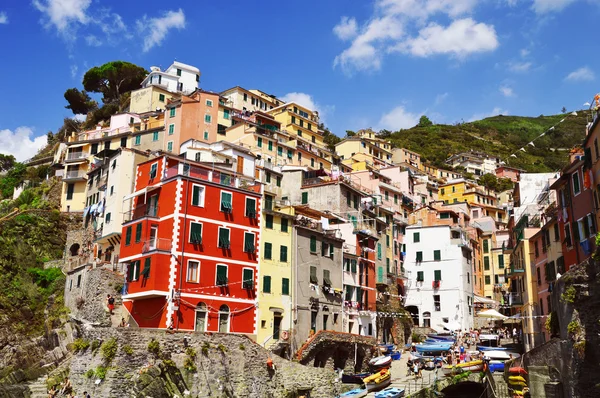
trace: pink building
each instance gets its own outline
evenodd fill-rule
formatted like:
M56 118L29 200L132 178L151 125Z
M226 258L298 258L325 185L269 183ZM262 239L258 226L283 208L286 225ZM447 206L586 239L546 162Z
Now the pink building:
M497 178L507 178L513 181L514 182L518 182L519 180L520 175L523 170L507 166L501 166L497 168L496 167L495 173Z

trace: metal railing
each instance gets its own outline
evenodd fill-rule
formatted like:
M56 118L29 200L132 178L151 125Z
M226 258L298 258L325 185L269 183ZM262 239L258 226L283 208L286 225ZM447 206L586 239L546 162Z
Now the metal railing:
M143 241L142 254L147 252L156 250L161 251L170 251L172 247L172 241L169 239L159 238L149 239L150 240Z
M157 218L159 209L158 205L152 205L145 204L138 206L132 210L124 213L124 217L123 221L124 223L146 217Z
M89 153L87 152L69 152L66 157L65 160L66 161L78 160L82 159L86 159L89 155Z
M63 179L68 179L85 178L86 174L84 171L74 170L76 171L67 171L63 177Z
M523 297L522 293L512 292L510 293L509 294L509 305L513 306L514 305L522 305L523 303Z

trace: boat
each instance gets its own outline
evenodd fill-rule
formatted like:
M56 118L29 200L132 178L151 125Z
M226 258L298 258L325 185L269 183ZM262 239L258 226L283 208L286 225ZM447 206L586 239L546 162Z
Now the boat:
M438 342L440 343L432 344L426 344L416 345L415 347L417 351L421 353L426 352L433 352L431 353L448 351L452 345L454 343L450 342Z
M509 349L505 347L484 346L480 345L479 345L475 348L480 351L492 351L490 350L499 351L505 351Z
M401 356L401 352L399 351L394 351L396 352L392 352L390 356L392 357L392 360L400 360Z
M455 341L455 336L451 335L439 334L428 334L427 337L429 339L438 341L453 342Z
M503 351L489 350L491 351L483 351L483 354L484 358L491 360L504 360L504 361L512 359L519 357L519 354Z
M371 373L366 372L368 373L352 374L342 374L341 378L341 382L343 383L350 384L362 384L362 380L366 377L370 376Z
M504 361L500 361L492 360L491 362L490 360L489 366L490 372L503 372L505 368L505 366Z
M389 387L379 392L375 393L375 398L399 398L404 397L404 389L393 387Z
M450 375L460 373L467 371L473 372L474 371L479 371L483 370L484 364L483 360L478 360L462 363L455 365L446 365L442 367L442 372L443 370L444 375Z
M513 367L509 368L509 373L513 375L527 375L528 373L524 368L520 367Z
M390 356L381 356L373 358L369 361L369 365L372 369L376 369L389 368L391 365L392 361L392 357Z
M337 398L358 398L365 397L368 393L367 389L364 387L360 388L352 390L337 396L339 397Z
M378 391L389 386L391 383L391 376L390 372L386 369L382 369L382 370L378 372L363 379L363 383L365 384L366 388L369 392L374 391Z
M517 384L518 383L526 383L526 379L524 377L520 376L509 376L508 378L508 382L511 383Z

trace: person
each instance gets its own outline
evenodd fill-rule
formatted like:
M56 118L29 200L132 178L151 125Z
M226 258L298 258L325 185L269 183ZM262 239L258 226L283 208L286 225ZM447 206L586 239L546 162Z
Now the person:
M119 325L117 326L122 327L126 327L127 325L127 324L124 318L123 317Z
M114 305L115 300L114 299L109 293L107 296L107 304L109 311L110 315L113 315Z
M91 398L91 396L86 392L88 391L84 391L83 396L83 398Z
M420 377L420 368L419 363L418 361L414 361L413 367L413 371L415 375L415 379L416 378Z
M517 329L518 328L514 327L512 333L513 342L516 343L517 341Z
M412 367L414 366L413 359L413 355L409 352L407 359L407 372L406 376L408 376L412 375Z
M58 392L56 388L56 386L52 386L48 391L48 398L52 398L56 397L56 396Z
M72 390L72 385L68 377L63 381L62 386L60 393L62 395L66 395L66 394L71 392Z
M418 378L422 378L422 370L424 367L425 366L423 361L420 361L418 365L418 372L417 376Z

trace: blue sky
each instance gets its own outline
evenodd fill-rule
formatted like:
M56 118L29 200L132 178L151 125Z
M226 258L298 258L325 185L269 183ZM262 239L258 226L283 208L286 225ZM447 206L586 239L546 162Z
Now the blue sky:
M14 153L20 161L32 156L45 142L45 132L58 130L64 117L72 116L62 95L68 87L81 87L82 76L89 68L113 60L126 60L147 68L153 65L166 67L175 59L198 67L202 73L201 86L218 92L236 85L265 91L290 100L297 100L320 111L327 126L336 134L367 127L394 129L412 127L423 113L439 124L472 120L500 113L533 116L558 113L564 105L568 110L579 109L599 91L596 85L600 76L597 26L600 19L600 6L593 0L307 0L303 2L236 0L229 1L187 0L175 2L125 0L1 0L0 5L0 49L4 59L0 66L0 73L4 78L0 98L0 153Z

